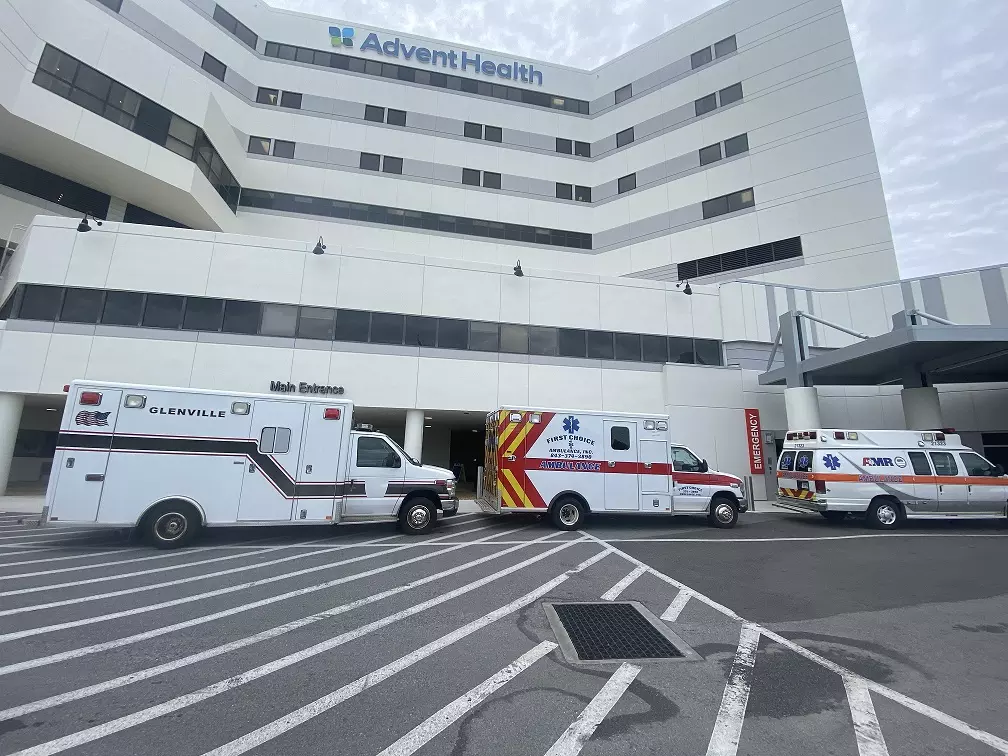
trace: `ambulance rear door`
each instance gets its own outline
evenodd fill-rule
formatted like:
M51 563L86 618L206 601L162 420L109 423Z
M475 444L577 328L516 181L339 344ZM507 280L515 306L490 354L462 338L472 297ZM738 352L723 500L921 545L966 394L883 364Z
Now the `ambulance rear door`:
M478 503L484 511L500 512L501 502L498 485L499 463L499 452L498 448L499 432L499 427L506 422L507 414L506 410L498 410L487 414L485 428L485 442L484 461L481 485L481 495Z

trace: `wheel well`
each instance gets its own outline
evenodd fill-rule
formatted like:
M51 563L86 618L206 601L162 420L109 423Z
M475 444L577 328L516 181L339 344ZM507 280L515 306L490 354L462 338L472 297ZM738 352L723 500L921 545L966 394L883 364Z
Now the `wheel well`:
M563 491L555 496L550 503L549 508L551 512L558 502L567 497L575 498L584 508L586 512L591 512L590 506L584 497L580 493L573 491Z
M718 497L727 498L738 504L738 498L733 492L726 490L719 490L713 494L711 498L712 500Z
M423 498L430 501L435 510L440 509L441 505L439 497L435 492L424 489L417 489L411 491L405 495L399 507L397 514L411 501L418 498Z
M878 501L887 501L896 505L899 517L901 518L905 517L905 510L902 502L896 496L885 494L887 495L880 495L873 497L869 505L869 511Z
M205 513L197 502L188 498L175 496L177 497L167 497L154 502L147 507L137 520L135 527L140 528L144 526L146 520L152 511L161 504L172 502L177 502L190 508L196 512L201 527L206 521Z

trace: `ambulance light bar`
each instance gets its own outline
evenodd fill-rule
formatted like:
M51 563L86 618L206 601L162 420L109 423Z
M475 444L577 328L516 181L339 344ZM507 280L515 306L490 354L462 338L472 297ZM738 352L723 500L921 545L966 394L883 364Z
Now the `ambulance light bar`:
M248 415L250 411L250 402L237 401L239 402L233 402L231 409L232 414L239 415Z
M341 415L341 412L339 408L326 408L324 411L324 419L340 419Z
M85 391L81 392L79 401L81 405L97 406L101 404L102 396L101 392Z
M530 422L534 424L541 423L541 413L534 413L530 415Z
M143 395L127 395L124 402L124 407L129 408L144 408L146 401L146 397Z

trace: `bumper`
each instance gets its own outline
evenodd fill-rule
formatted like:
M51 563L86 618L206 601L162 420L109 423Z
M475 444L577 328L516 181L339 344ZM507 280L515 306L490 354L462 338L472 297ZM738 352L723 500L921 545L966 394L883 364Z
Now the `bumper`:
M775 505L781 508L792 510L797 510L817 513L827 511L827 505L818 502L814 500L808 500L789 497L779 497Z
M747 499L739 496L738 501L738 507L740 513L749 512L749 503Z
M440 501L440 507L444 513L452 513L458 511L459 501L458 496L448 499L443 497Z

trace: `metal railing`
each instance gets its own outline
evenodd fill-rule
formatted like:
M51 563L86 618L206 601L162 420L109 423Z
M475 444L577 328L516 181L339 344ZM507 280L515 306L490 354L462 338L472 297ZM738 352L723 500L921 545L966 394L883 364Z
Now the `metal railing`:
M825 320L802 311L792 311L790 314L798 318L804 318L822 325L839 331L862 340L866 340L871 337L867 335L853 330L841 325ZM766 369L768 373L772 368L773 363L781 344L782 337L780 328L778 328L768 360Z

